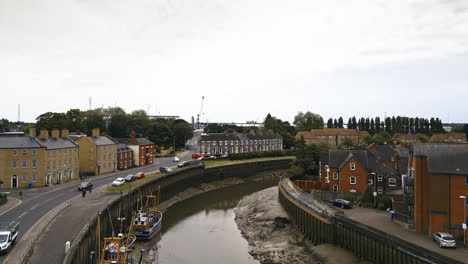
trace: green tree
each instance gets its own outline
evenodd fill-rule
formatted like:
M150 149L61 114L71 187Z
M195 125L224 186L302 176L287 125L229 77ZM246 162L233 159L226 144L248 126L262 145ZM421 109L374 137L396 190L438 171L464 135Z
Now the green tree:
M344 128L344 125L343 118L340 116L338 120L338 128Z
M86 133L90 134L93 128L100 128L100 131L106 131L106 123L104 119L104 114L102 108L97 108L99 109L89 110L85 112L84 113L84 122L86 129Z
M332 118L329 118L327 122L327 128L333 128L333 122Z
M300 167L304 169L305 174L312 175L318 175L319 169L318 165L320 160L320 154L328 150L328 146L325 144L319 144L317 145L312 143L310 144L306 144L304 138L302 137L296 141L295 148L295 152L296 160L294 165Z
M354 144L353 140L350 138L346 137L342 142L342 145L349 148L350 146L351 148Z
M104 117L107 122L107 131L111 137L128 137L130 133L129 134L128 127L129 121L126 113L122 108L118 107L110 107L104 110Z
M178 119L173 121L172 120L170 128L172 131L173 141L175 138L176 149L179 149L185 146L186 140L192 139L193 135L193 131L189 123L184 120L180 119Z
M71 131L75 131L78 130L82 131L86 130L86 127L84 121L84 113L80 111L82 110L76 109L71 109L66 112L67 123L66 127Z
M150 120L145 110L135 110L129 115L128 116L128 130L129 132L133 132L139 135L144 135L147 128L150 124Z
M298 131L309 131L312 129L322 129L324 126L324 122L323 118L319 115L308 111L308 112L304 113L300 112L295 116L293 124L295 125Z

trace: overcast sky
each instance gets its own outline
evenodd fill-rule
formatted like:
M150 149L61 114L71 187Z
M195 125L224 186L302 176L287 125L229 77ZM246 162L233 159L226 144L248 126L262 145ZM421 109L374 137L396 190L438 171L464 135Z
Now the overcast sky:
M18 105L21 104L21 120L31 121L44 112L64 112L71 108L88 109L88 98L92 96L92 107L120 106L128 112L138 109L149 110L149 114L178 115L188 120L199 112L202 95L205 97L203 122L262 120L268 113L290 122L298 111L311 111L327 117L371 116L397 115L430 117L437 116L445 122L468 122L468 0L328 0L324 1L296 0L74 0L0 0L0 116L16 122Z

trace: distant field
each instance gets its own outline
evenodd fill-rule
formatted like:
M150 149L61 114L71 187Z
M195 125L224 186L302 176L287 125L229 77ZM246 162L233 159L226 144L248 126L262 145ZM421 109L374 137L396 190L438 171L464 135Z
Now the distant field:
M159 172L151 174L145 174L145 178L141 179L137 179L134 181L129 183L125 183L124 185L118 187L112 186L110 182L107 189L106 187L104 191L111 193L120 193L121 190L123 194L124 193L131 189L130 188L134 189L143 184L164 175L164 173ZM262 161L270 160L293 159L296 157L292 156L282 156L280 157L268 157L251 159L239 160L212 160L204 161L206 169L208 168L226 165L244 163ZM174 168L173 171L181 170L181 168Z

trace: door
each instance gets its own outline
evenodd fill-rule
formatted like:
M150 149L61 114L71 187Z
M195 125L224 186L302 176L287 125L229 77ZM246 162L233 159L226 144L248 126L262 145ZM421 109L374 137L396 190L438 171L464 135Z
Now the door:
M15 175L13 176L12 177L12 188L17 188L18 187L17 184L17 176Z
M50 183L51 178L51 174L49 172L46 176L46 185L49 185Z
M74 170L69 170L69 173L68 178L71 179L72 179L73 171Z
M62 182L62 171L61 171L59 172L58 173L58 180L57 178L58 183Z

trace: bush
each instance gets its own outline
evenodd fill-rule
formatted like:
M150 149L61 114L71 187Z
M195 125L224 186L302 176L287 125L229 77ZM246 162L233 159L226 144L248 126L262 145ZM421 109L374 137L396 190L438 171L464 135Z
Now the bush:
M382 210L386 210L388 208L392 208L392 199L391 197L382 195L383 196L377 196L377 200L378 208Z
M354 202L355 198L355 193L347 192L345 195L345 200L347 200L353 202Z
M7 198L7 194L5 193L0 193L0 206L6 203L8 199Z
M304 175L304 169L302 167L296 166L291 166L290 168L286 170L286 175L289 179L290 178L297 176L301 176Z
M228 155L229 160L237 160L250 159L267 157L271 157L288 156L292 154L292 150L274 150L270 151L262 151L250 152L236 153L232 153Z
M372 204L373 200L373 191L371 187L371 186L368 185L365 190L361 195L359 198L359 200L366 208L366 205Z

